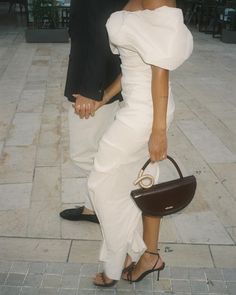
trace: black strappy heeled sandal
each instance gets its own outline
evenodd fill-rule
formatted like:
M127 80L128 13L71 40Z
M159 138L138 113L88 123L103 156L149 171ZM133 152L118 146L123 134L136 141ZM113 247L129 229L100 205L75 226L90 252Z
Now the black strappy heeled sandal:
M135 268L136 263L135 262L131 262L131 264L126 267L122 270L122 274L123 274L131 270L133 270L134 266Z
M93 282L94 285L100 287L105 288L112 287L118 282L117 280L113 280L109 283L106 283L106 280L104 276L105 275L103 271L102 273L100 273L103 284L98 284L100 283Z
M153 272L156 272L157 270L157 281L159 281L160 271L162 271L165 267L165 262L163 262L161 266L159 268L155 268L160 258L160 257L159 253L149 252L150 251L145 251L145 253L158 256L157 260L152 269L148 270L144 272L135 280L132 279L132 274L134 267L129 269L127 275L127 279L123 279L129 281L130 283L137 282L141 281L144 277Z

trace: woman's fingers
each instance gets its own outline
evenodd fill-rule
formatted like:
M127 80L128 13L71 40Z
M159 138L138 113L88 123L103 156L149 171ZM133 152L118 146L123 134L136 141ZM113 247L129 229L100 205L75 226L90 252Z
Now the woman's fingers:
M91 105L90 104L86 104L85 106L84 113L84 118L87 119L90 117L91 113Z
M91 116L94 116L95 110L95 101L89 98L82 96L78 94L74 94L75 102L75 103L71 105L74 107L76 115L77 114L82 119L87 119Z
M73 108L74 106L75 112L81 119L87 119L91 116L94 116L94 108L93 104L88 103L84 104L76 103L78 104L72 104Z
M90 116L92 116L92 118L95 114L95 103L94 103L90 105Z
M152 162L155 162L165 160L167 156L166 153L162 153L154 151L150 151L150 158Z

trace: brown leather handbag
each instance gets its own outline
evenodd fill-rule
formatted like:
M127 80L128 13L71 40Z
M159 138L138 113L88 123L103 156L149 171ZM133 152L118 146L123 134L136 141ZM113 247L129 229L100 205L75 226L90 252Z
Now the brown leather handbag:
M158 184L154 184L154 178L150 175L143 175L144 171L151 161L150 159L145 163L140 172L138 178L135 182L135 184L139 184L142 188L131 191L131 196L137 205L144 215L153 216L157 216L161 217L167 215L175 213L185 208L192 200L194 196L196 188L196 179L194 175L183 177L182 173L178 165L174 159L169 156L166 157L172 162L176 169L180 177L180 178ZM150 183L146 186L143 182L144 179L149 179Z

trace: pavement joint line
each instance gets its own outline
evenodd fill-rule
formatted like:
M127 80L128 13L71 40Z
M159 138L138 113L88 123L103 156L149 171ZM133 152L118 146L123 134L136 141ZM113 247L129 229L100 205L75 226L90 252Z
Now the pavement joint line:
M208 246L210 254L214 268L216 268L216 266L213 255L211 249L210 245Z
M14 236L0 235L0 240L1 238L16 239L21 239L28 240L26 239L47 240L55 240L74 241L79 241L98 242L103 240L96 240L82 238L78 239L65 238L61 237L55 238L57 237L45 237L21 236ZM197 246L210 246L208 247L216 246L229 247L236 246L236 243L230 244L224 244L216 243L212 244L202 243L182 243L184 242L179 243L166 241L159 242L160 245L170 245ZM74 204L72 203L67 203L70 204ZM30 182L26 182L26 184L28 183Z

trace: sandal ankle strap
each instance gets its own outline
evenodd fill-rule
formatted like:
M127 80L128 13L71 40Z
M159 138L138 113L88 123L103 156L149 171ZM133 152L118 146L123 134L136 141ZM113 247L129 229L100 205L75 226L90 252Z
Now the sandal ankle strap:
M157 253L148 251L147 249L146 251L144 252L152 255L156 255L159 256L159 255L158 251Z
M156 255L157 257L156 263L154 265L152 269L153 270L154 270L160 258L160 257L159 253L151 252L147 250L144 252L152 255Z

